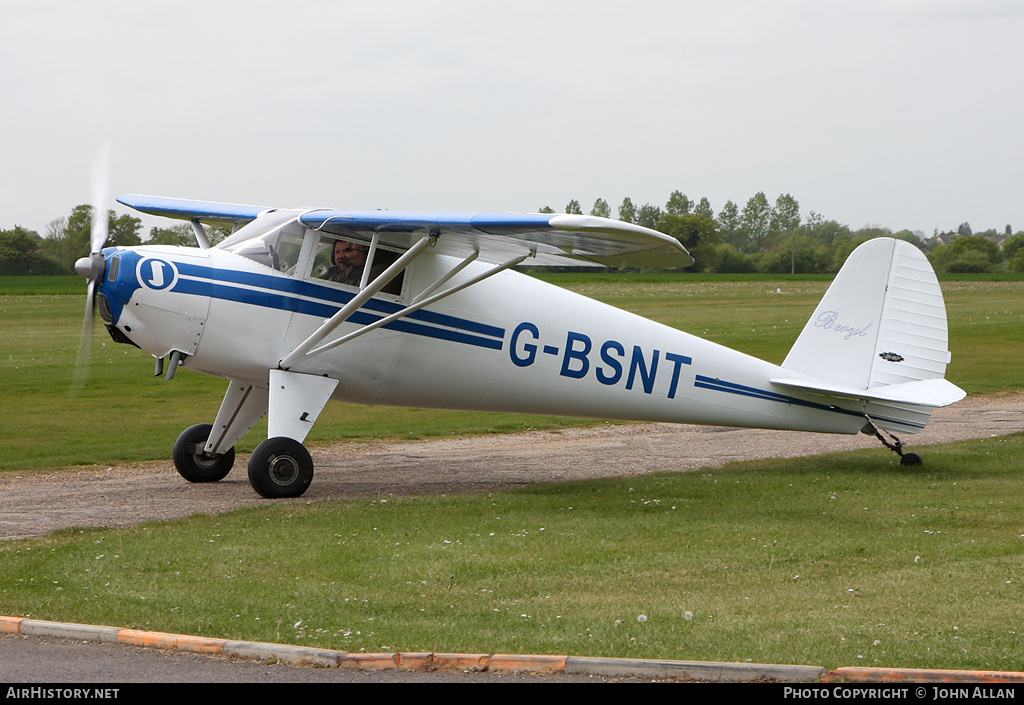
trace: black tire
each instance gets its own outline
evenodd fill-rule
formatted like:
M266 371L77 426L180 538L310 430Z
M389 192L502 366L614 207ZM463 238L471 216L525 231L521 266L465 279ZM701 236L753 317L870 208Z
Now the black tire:
M227 476L232 468L235 457L235 451L233 447L226 452L216 456L206 456L202 450L210 436L212 424L197 424L185 430L178 438L174 445L173 458L176 469L181 476L190 482L197 483L217 482Z
M923 460L917 453L906 453L901 456L901 465L908 466L918 466L923 465Z
M251 454L248 469L249 481L257 493L267 499L299 497L307 490L312 481L314 468L311 456L305 447L298 441L285 437L275 437L261 443Z

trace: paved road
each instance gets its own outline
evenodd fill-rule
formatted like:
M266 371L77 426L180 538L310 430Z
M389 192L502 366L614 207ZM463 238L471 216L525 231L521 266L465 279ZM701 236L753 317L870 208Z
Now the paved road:
M636 475L669 470L681 471L719 466L732 461L774 457L791 457L882 446L875 437L859 434L854 436L662 424L641 424L400 443L345 443L312 451L317 473L307 494L295 500L263 500L250 488L245 470L247 459L240 456L232 473L220 483L191 485L180 478L169 460L123 466L105 466L39 473L0 473L0 539L28 538L75 526L117 527L290 501L308 502L414 493L450 493L500 490L535 483ZM1024 394L968 398L953 406L937 410L924 432L904 438L910 448L928 458L924 445L1007 434L1024 430Z
M419 672L395 670L358 671L334 668L317 668L280 664L270 665L256 662L112 644L57 640L0 634L0 684L110 684L113 688L120 684L199 683L271 684L378 683L575 683L652 681L650 678L613 678L597 676L562 674L546 675L481 672Z

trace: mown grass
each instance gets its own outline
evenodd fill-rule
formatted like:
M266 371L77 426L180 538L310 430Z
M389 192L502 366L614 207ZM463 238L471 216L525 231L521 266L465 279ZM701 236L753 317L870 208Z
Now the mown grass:
M41 539L0 544L0 613L221 637L302 644L348 651L426 651L556 653L621 657L962 669L1024 671L1019 605L1024 597L1024 477L1019 469L1024 435L929 448L925 467L906 469L885 449L803 459L741 463L711 472L669 473L639 478L534 486L510 492L461 496L409 496L314 504L288 504L121 530L78 529Z
M223 393L224 382L183 369L171 383L153 376L153 359L135 348L113 343L99 325L95 333L89 383L76 397L69 396L84 308L82 279L73 277L4 277L0 282L0 293L0 430L4 451L0 456L0 470L22 470L167 458L178 434L193 423L213 421ZM660 274L578 275L543 275L576 291L773 362L781 362L829 283L820 277L766 280L761 277L710 278ZM1024 281L965 280L945 282L953 361L947 376L971 393L980 394L1020 389L1024 383L1019 352L1024 346ZM419 438L452 434L506 433L526 429L592 424L594 420L335 404L328 406L307 440L310 446L354 438ZM239 451L250 451L266 434L262 424L239 443Z
M1018 615L1024 581L1024 473L1020 473L1024 435L929 448L923 468L902 468L887 449L813 458L743 463L712 471L538 486L502 493L459 496L410 496L315 504L293 503L120 530L74 529L40 539L0 543L0 613L242 639L306 644L349 651L407 650L550 653L650 658L1003 670L1024 670ZM180 428L215 414L223 384L184 370L171 384L152 378L150 357L96 337L91 381L79 397L67 397L84 302L55 290L13 294L4 280L0 300L0 414L6 470L166 456ZM771 360L780 362L828 283L811 279L658 280L641 275L607 280L578 277L565 286ZM1021 281L945 281L954 360L949 377L973 393L1020 389ZM438 411L329 406L312 443L343 438L480 432L570 420L471 418Z

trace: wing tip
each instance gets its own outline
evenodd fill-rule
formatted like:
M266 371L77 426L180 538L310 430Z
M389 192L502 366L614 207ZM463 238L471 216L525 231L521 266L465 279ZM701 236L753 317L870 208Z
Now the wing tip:
M269 210L267 207L188 199L140 194L124 194L116 198L116 202L146 214L179 219L189 219L196 218L231 222L253 220L262 212Z

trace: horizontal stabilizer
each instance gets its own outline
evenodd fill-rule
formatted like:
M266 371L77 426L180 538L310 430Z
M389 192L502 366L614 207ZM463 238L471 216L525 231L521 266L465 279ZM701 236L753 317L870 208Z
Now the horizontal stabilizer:
M886 402L904 403L930 407L943 407L954 403L964 398L966 394L963 390L947 380L940 378L878 386L870 389L862 389L816 380L809 380L786 378L771 379L773 384L819 393L828 396Z

